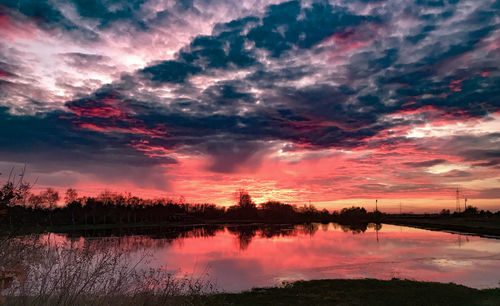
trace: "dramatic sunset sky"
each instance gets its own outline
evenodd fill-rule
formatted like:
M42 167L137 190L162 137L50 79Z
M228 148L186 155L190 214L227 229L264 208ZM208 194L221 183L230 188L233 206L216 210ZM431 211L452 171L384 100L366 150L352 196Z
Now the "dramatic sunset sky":
M176 199L183 195L188 202L209 202L225 205L232 203L234 190L245 187L257 202L273 198L298 205L310 203L331 209L360 204L371 210L377 197L383 211L399 211L400 201L404 211L433 211L455 207L455 189L459 186L471 204L483 209L500 210L500 0L348 0L287 2L260 0L140 0L136 1L116 0L0 0L0 183L5 181L12 165L19 169L27 162L28 179L36 182L35 188L75 188L83 195L92 195L106 189L149 197L166 196Z

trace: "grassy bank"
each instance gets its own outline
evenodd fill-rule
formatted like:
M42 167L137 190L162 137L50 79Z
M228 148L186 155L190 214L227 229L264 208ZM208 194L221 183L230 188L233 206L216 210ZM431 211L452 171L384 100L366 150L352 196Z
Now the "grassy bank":
M261 288L237 294L219 294L213 297L210 302L216 301L220 304L233 305L500 305L500 289L479 290L453 284L446 284L430 282L421 282L395 279L388 281L370 279L354 280L340 280L323 280L301 281L290 284L280 288Z
M388 215L383 220L384 223L409 226L441 231L450 231L483 236L491 236L500 237L500 218L496 217L487 218L487 217L466 216L462 217L434 216L416 215Z
M165 296L145 293L133 297L115 296L106 296L98 298L89 296L81 296L76 300L72 300L72 305L138 305L500 305L500 289L494 289L478 290L458 285L393 279L389 281L371 279L349 280L339 279L335 280L321 280L303 281L287 284L281 287L259 288L240 293L223 293L204 295ZM7 299L7 304L36 305L28 299L15 299ZM46 305L62 305L55 299L48 299Z

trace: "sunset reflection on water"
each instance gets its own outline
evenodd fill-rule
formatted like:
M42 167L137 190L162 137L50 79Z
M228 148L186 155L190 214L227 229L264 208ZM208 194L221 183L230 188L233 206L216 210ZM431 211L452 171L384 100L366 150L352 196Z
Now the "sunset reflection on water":
M139 254L145 251L153 255L152 260L147 262L148 267L162 267L179 275L190 274L197 275L206 274L217 283L221 290L236 291L258 287L275 285L285 281L333 278L374 278L381 279L402 278L427 281L452 282L476 288L498 287L500 283L500 240L404 227L384 224L380 226L370 225L366 228L350 229L332 223L292 226L215 226L208 229L201 227L184 229L178 234L89 238L70 238L74 246L99 241L119 252ZM52 243L68 241L68 236L51 234Z

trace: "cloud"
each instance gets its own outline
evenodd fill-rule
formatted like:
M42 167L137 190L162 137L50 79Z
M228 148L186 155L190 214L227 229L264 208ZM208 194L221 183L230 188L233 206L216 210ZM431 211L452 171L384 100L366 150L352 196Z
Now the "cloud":
M485 199L496 199L500 198L500 188L487 188L489 189L484 189L480 190L474 195L476 198Z
M207 168L210 171L220 173L233 173L244 167L253 169L249 171L255 171L260 165L261 160L265 155L266 151L265 149L270 147L264 143L258 142L243 142L235 140L231 142L222 140L223 141L212 141L205 144L203 150L204 151L211 156L211 161Z
M128 164L143 169L160 165L181 165L178 155L204 158L203 170L226 175L255 171L270 158L303 150L318 152L337 150L353 152L370 151L358 163L382 163L381 155L397 154L400 178L414 179L415 185L433 193L434 188L421 180L425 168L449 162L468 166L467 175L484 178L483 170L498 167L498 136L494 131L438 136L429 133L414 137L418 128L484 121L500 111L500 70L500 33L497 4L493 1L419 1L412 3L397 1L340 1L333 3L314 1L245 1L236 5L233 1L213 0L161 2L152 0L92 2L76 1L6 1L0 9L0 22L9 34L0 37L0 115L4 121L0 136L3 142L2 161L41 158L47 164L61 171L83 167L85 160L101 165ZM386 192L386 188L409 190L410 182L384 182L379 185L359 184L359 189ZM412 159L411 154L427 150L433 154ZM465 171L448 173L447 180L466 175Z
M11 163L28 163L28 168L30 175L41 174L42 178L38 183L43 184L46 175L53 180L58 172L62 176L58 179L63 183L65 175L64 171L85 174L87 180L98 180L108 182L128 180L135 182L139 185L145 185L154 186L161 189L168 185L168 181L163 172L151 172L152 167L178 163L172 156L162 156L148 157L128 144L136 137L123 133L100 133L83 129L75 129L65 113L53 113L40 118L28 116L13 116L8 114L5 109L0 109L0 131L9 131L9 133L0 133L0 142L3 144L0 149L0 161Z
M443 159L433 159L435 160L431 160L419 162L408 162L404 164L411 167L419 168L422 167L430 167L444 163L448 162L447 161Z
M213 35L196 37L191 44L180 51L176 60L166 61L143 69L139 73L150 78L158 87L163 83L181 83L193 89L189 92L191 102L184 102L185 109L193 110L198 118L210 112L218 111L242 121L241 115L243 110L246 117L259 116L258 122L274 126L274 132L254 127L255 136L309 143L318 147L343 146L348 147L355 146L385 129L410 122L382 121L384 115L423 107L432 106L448 115L449 120L485 116L498 108L496 100L488 98L484 92L497 90L495 86L488 86L489 82L497 83L497 79L477 74L466 80L458 82L453 80L462 79L462 71L459 77L441 76L433 66L437 63L454 59L459 55L480 49L481 39L494 31L491 26L478 26L479 22L492 22L488 18L481 21L474 17L482 12L484 7L472 12L461 22L474 24L475 31L459 26L465 35L459 37L450 34L450 40L465 38L466 48L461 48L449 41L447 46L423 44L416 52L422 59L419 65L398 63L403 52L406 57L413 57L408 52L415 47L390 37L383 37L384 31L375 30L375 35L381 35L382 43L366 46L367 50L354 53L350 62L345 67L357 85L346 84L338 85L328 79L333 77L326 72L316 75L300 61L300 53L312 54L325 52L325 38L336 37L336 43L354 39L360 42L367 41L363 34L354 34L388 26L392 22L399 22L396 16L374 16L356 15L346 9L323 4L303 5L299 2L293 1L269 7L263 18L245 18L216 26ZM233 89L224 78L214 81L216 71L234 71L239 69L246 72L231 81L245 90L229 100L227 94ZM414 11L425 23L435 23L423 27L424 32L434 32L443 21L445 30L449 27L446 20L451 17L430 19ZM203 77L204 81L216 84L204 89L192 83L193 77ZM310 77L313 84L291 87L285 83ZM375 81L379 87L375 88L363 84L366 77ZM246 57L243 62L233 59L235 54ZM258 102L263 106L241 103L246 101ZM476 104L467 101L481 99L482 103ZM287 117L282 117L285 100ZM396 93L400 96L389 96L383 92ZM459 9L447 3L446 9ZM236 134L245 129L233 129ZM353 48L343 49L349 53ZM495 96L494 91L487 96ZM457 93L458 85L462 91Z
M182 63L174 61L166 61L156 65L147 67L140 72L149 78L154 82L158 82L161 83L166 82L179 83L183 83L188 76L196 73L201 71L201 69L195 66L186 63Z
M68 65L79 68L97 67L101 67L101 69L109 69L112 67L105 64L111 60L108 56L96 54L90 54L75 52L71 53L67 53L59 54L62 58Z

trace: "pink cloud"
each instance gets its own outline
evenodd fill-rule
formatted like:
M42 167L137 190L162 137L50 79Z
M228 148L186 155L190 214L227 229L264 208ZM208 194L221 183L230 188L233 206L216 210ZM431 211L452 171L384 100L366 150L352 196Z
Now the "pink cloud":
M465 80L461 79L456 79L458 80L452 80L449 85L450 89L455 92L459 92L462 91L462 82Z
M150 136L154 138L159 137L164 137L167 133L160 127L150 129L140 125L127 127L121 127L111 124L101 125L93 123L76 123L75 125L79 128L105 133L125 133L130 134L145 135Z
M32 24L28 21L21 22L16 20L5 14L1 14L0 17L0 41L2 38L12 42L21 39L29 39L33 38L38 28Z

